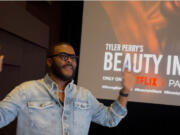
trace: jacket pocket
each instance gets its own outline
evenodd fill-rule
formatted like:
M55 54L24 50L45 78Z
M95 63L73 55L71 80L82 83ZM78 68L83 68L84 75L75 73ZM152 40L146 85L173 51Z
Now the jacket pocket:
M86 110L90 108L90 104L88 102L76 101L75 100L74 105L76 109Z
M88 127L88 125L90 124L91 118L91 114L90 112L91 108L90 110L91 105L87 102L89 101L75 101L74 104L73 119L73 126L74 124L75 128L79 128L79 129L83 128Z
M28 108L35 109L45 109L51 107L55 106L54 105L54 102L52 101L31 101L27 103Z

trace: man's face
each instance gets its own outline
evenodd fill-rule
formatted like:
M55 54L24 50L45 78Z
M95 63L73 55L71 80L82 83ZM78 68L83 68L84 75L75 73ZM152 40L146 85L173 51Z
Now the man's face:
M56 56L49 59L51 59L51 66L50 64L51 71L53 74L61 80L66 81L71 81L73 78L75 74L76 66L77 65L76 60L69 57L68 56L66 60L65 60L63 55L58 55L60 56ZM71 46L65 45L59 45L61 46L56 46L55 49L54 54L65 54L65 56L67 56L66 54L71 55L71 56L75 55L75 51L74 50Z

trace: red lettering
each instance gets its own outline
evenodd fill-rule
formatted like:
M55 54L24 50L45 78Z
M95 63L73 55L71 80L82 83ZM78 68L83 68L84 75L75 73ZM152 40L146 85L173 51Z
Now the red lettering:
M140 85L144 84L146 86L157 86L157 81L158 79L154 77L138 76L136 78L136 84L140 84Z

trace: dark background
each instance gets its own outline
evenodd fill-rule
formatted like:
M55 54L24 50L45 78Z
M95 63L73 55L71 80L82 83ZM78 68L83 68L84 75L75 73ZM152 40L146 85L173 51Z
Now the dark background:
M36 79L41 77L45 74L46 70L45 63L45 58L48 47L43 47L38 44L23 38L18 35L12 33L7 30L0 27L0 44L8 44L10 49L8 47L4 47L6 57L4 65L4 69L0 77L1 84L0 89L0 99L1 101L13 87L24 81L29 80ZM89 135L98 135L102 134L107 135L111 134L114 135L128 135L145 134L143 135L152 134L164 134L169 132L171 134L179 134L179 130L180 112L180 107L176 106L172 106L152 104L129 102L128 105L128 114L121 122L117 127L111 128L103 127L94 123L92 123L90 128ZM74 46L77 55L79 55L80 51L81 32L82 22L83 6L83 2L23 2L22 4L26 6L26 10L50 27L49 36L49 46L55 43L64 41L69 42ZM16 121L1 129L0 130L0 135L15 135L16 129ZM12 55L9 54L17 54L19 50L22 54L19 58L16 63L9 62L7 59ZM114 101L106 100L99 100L106 105L109 105ZM18 42L18 47L15 47L13 52L11 44L17 45L13 42ZM19 61L23 54L24 59ZM40 51L42 58L38 58L39 56ZM30 65L34 65L33 68L29 68ZM77 83L77 76L76 74L75 82ZM38 66L39 61L42 66ZM6 41L4 38L5 36L7 39ZM0 7L2 4L0 1ZM24 46L25 43L28 46ZM77 72L78 75L78 69Z

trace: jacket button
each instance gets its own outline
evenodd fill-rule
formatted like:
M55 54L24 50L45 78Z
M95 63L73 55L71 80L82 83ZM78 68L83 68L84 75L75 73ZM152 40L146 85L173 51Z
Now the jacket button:
M34 127L34 125L35 124L31 123L31 127Z
M67 118L68 117L64 116L64 120L67 120Z

